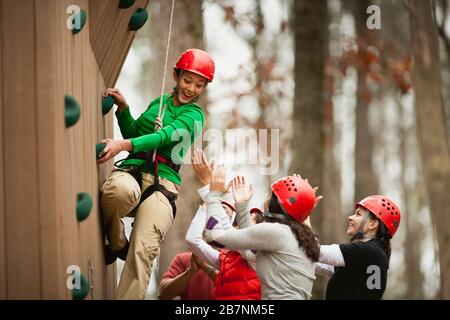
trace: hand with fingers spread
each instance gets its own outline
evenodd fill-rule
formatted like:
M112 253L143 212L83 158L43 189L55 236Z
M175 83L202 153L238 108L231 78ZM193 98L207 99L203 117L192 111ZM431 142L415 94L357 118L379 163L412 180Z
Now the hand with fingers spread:
M321 194L319 197L318 195L315 199L315 201L313 209L316 207L323 198L323 197ZM318 189L318 187L314 187L315 192L317 193Z
M212 173L214 170L214 160L209 164L207 159L203 151L203 150L197 148L197 149L194 150L194 153L191 159L193 164L194 170L199 181L202 186L202 187L207 185L210 184L211 180Z
M130 140L121 140L105 139L100 142L106 144L105 148L102 151L99 156L97 163L101 164L111 159L115 156L122 151L126 151L131 152L133 151L133 146Z
M105 97L109 95L115 98L115 103L118 107L118 110L121 112L125 110L128 106L127 102L122 94L119 89L115 88L108 88L104 93L104 95Z
M315 197L315 203L313 209L316 207L323 198L323 196L322 195ZM303 179L300 174L298 174L295 173L292 175L300 178ZM319 188L319 186L318 188L317 186L313 188L315 192L316 194L317 192ZM307 178L304 179L308 184L309 182Z
M233 180L231 185L232 187L233 195L236 203L243 202L250 200L253 194L253 188L251 184L249 186L249 190L247 190L244 176L236 176Z
M220 192L225 193L228 191L229 186L226 186L225 181L226 173L226 169L223 165L219 165L214 172L211 179L210 186L210 191L216 191Z

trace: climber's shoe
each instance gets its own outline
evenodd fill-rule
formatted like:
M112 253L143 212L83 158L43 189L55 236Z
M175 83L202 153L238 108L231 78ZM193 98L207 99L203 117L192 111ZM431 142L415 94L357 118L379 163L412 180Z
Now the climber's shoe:
M115 262L117 258L119 258L124 261L125 261L128 253L129 246L129 242L127 241L125 246L121 249L116 251L112 250L109 244L105 246L105 260L107 265L109 265Z

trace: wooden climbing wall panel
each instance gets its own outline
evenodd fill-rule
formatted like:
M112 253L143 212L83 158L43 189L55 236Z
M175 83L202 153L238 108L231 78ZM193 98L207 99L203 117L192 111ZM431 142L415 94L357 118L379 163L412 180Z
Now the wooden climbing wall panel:
M100 70L105 80L106 86L112 86L116 82L134 37L134 32L129 32L128 28L128 24L133 13L139 8L144 8L148 5L148 0L137 0L131 7L125 10L117 10L117 6L105 5L105 1L89 1L90 10L95 15L94 24L90 30L91 36L91 43L93 52L97 59Z
M0 4L0 300L4 300L6 297L6 271L5 248L5 244L6 240L5 235L5 222L4 199L4 182L3 147L3 136L2 132L3 124L3 117L2 104L3 96L2 91L3 87L2 82L3 71L2 46L3 43L2 38L2 7Z
M0 299L71 299L71 292L66 285L69 274L65 273L69 266L78 266L94 287L88 298L101 299L114 299L116 279L115 266L105 266L103 254L104 239L99 204L99 188L111 170L112 164L98 166L95 157L95 146L102 138L113 137L113 112L103 116L101 110L102 94L107 86L114 85L135 34L127 29L127 20L138 6L145 6L148 1L137 1L131 9L119 10L117 0L20 0L16 1L0 0ZM78 5L87 12L88 18L83 30L75 35L65 26L68 18L67 8L71 5ZM73 96L81 105L81 117L75 125L66 129L64 117L64 98L66 94ZM93 198L93 208L88 218L80 223L76 218L76 197L79 192L88 192ZM98 44L100 49L96 54L92 44ZM99 63L99 51L103 57Z
M37 127L36 85L35 60L34 3L30 1L2 1L2 11L3 35L2 39L3 57L3 106L9 106L2 109L3 127L4 176L5 214L6 275L7 297L13 299L40 299L41 269L39 212L37 155L39 142L36 135ZM19 34L21 39L16 39Z

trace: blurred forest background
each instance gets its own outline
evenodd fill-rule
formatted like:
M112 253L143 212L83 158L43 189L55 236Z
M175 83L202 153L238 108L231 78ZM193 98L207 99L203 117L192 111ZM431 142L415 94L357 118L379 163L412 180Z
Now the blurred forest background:
M354 211L354 203L369 194L385 194L400 206L403 221L394 239L385 299L450 299L450 198L446 193L450 188L450 154L449 149L450 103L450 4L448 0L427 1L421 0L400 1L396 0L228 0L176 0L168 65L173 65L181 52L188 48L195 47L207 50L216 60L216 78L209 86L202 103L208 115L207 127L223 131L234 128L279 129L280 149L280 169L273 175L261 175L259 166L234 163L239 154L211 155L231 169L230 178L235 174L244 174L256 188L251 205L260 206L268 195L270 183L284 175L297 172L319 187L324 198L312 216L313 227L325 245L345 241L346 217ZM137 34L116 86L122 90L131 107L132 114L137 117L145 110L149 102L160 95L171 2L166 0L154 0L149 3L149 21ZM184 236L200 200L196 192L197 183L190 164L182 168L183 182L177 216L164 242L159 261L155 266L147 298L155 300L158 281L176 254L187 250ZM313 299L323 299L325 282L317 280L314 287ZM173 85L170 67L167 71L165 92L169 92ZM380 18L379 29L369 29L366 24L373 25L377 14ZM374 11L366 12L370 5L376 5ZM116 124L116 138L121 136ZM119 277L122 264L118 262Z

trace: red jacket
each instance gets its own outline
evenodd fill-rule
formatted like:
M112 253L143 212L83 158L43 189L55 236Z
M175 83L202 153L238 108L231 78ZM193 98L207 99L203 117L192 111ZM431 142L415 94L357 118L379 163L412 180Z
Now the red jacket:
M261 300L261 284L256 273L241 256L238 251L221 250L219 255L220 263L220 268L219 273L217 276L212 298L216 300Z

